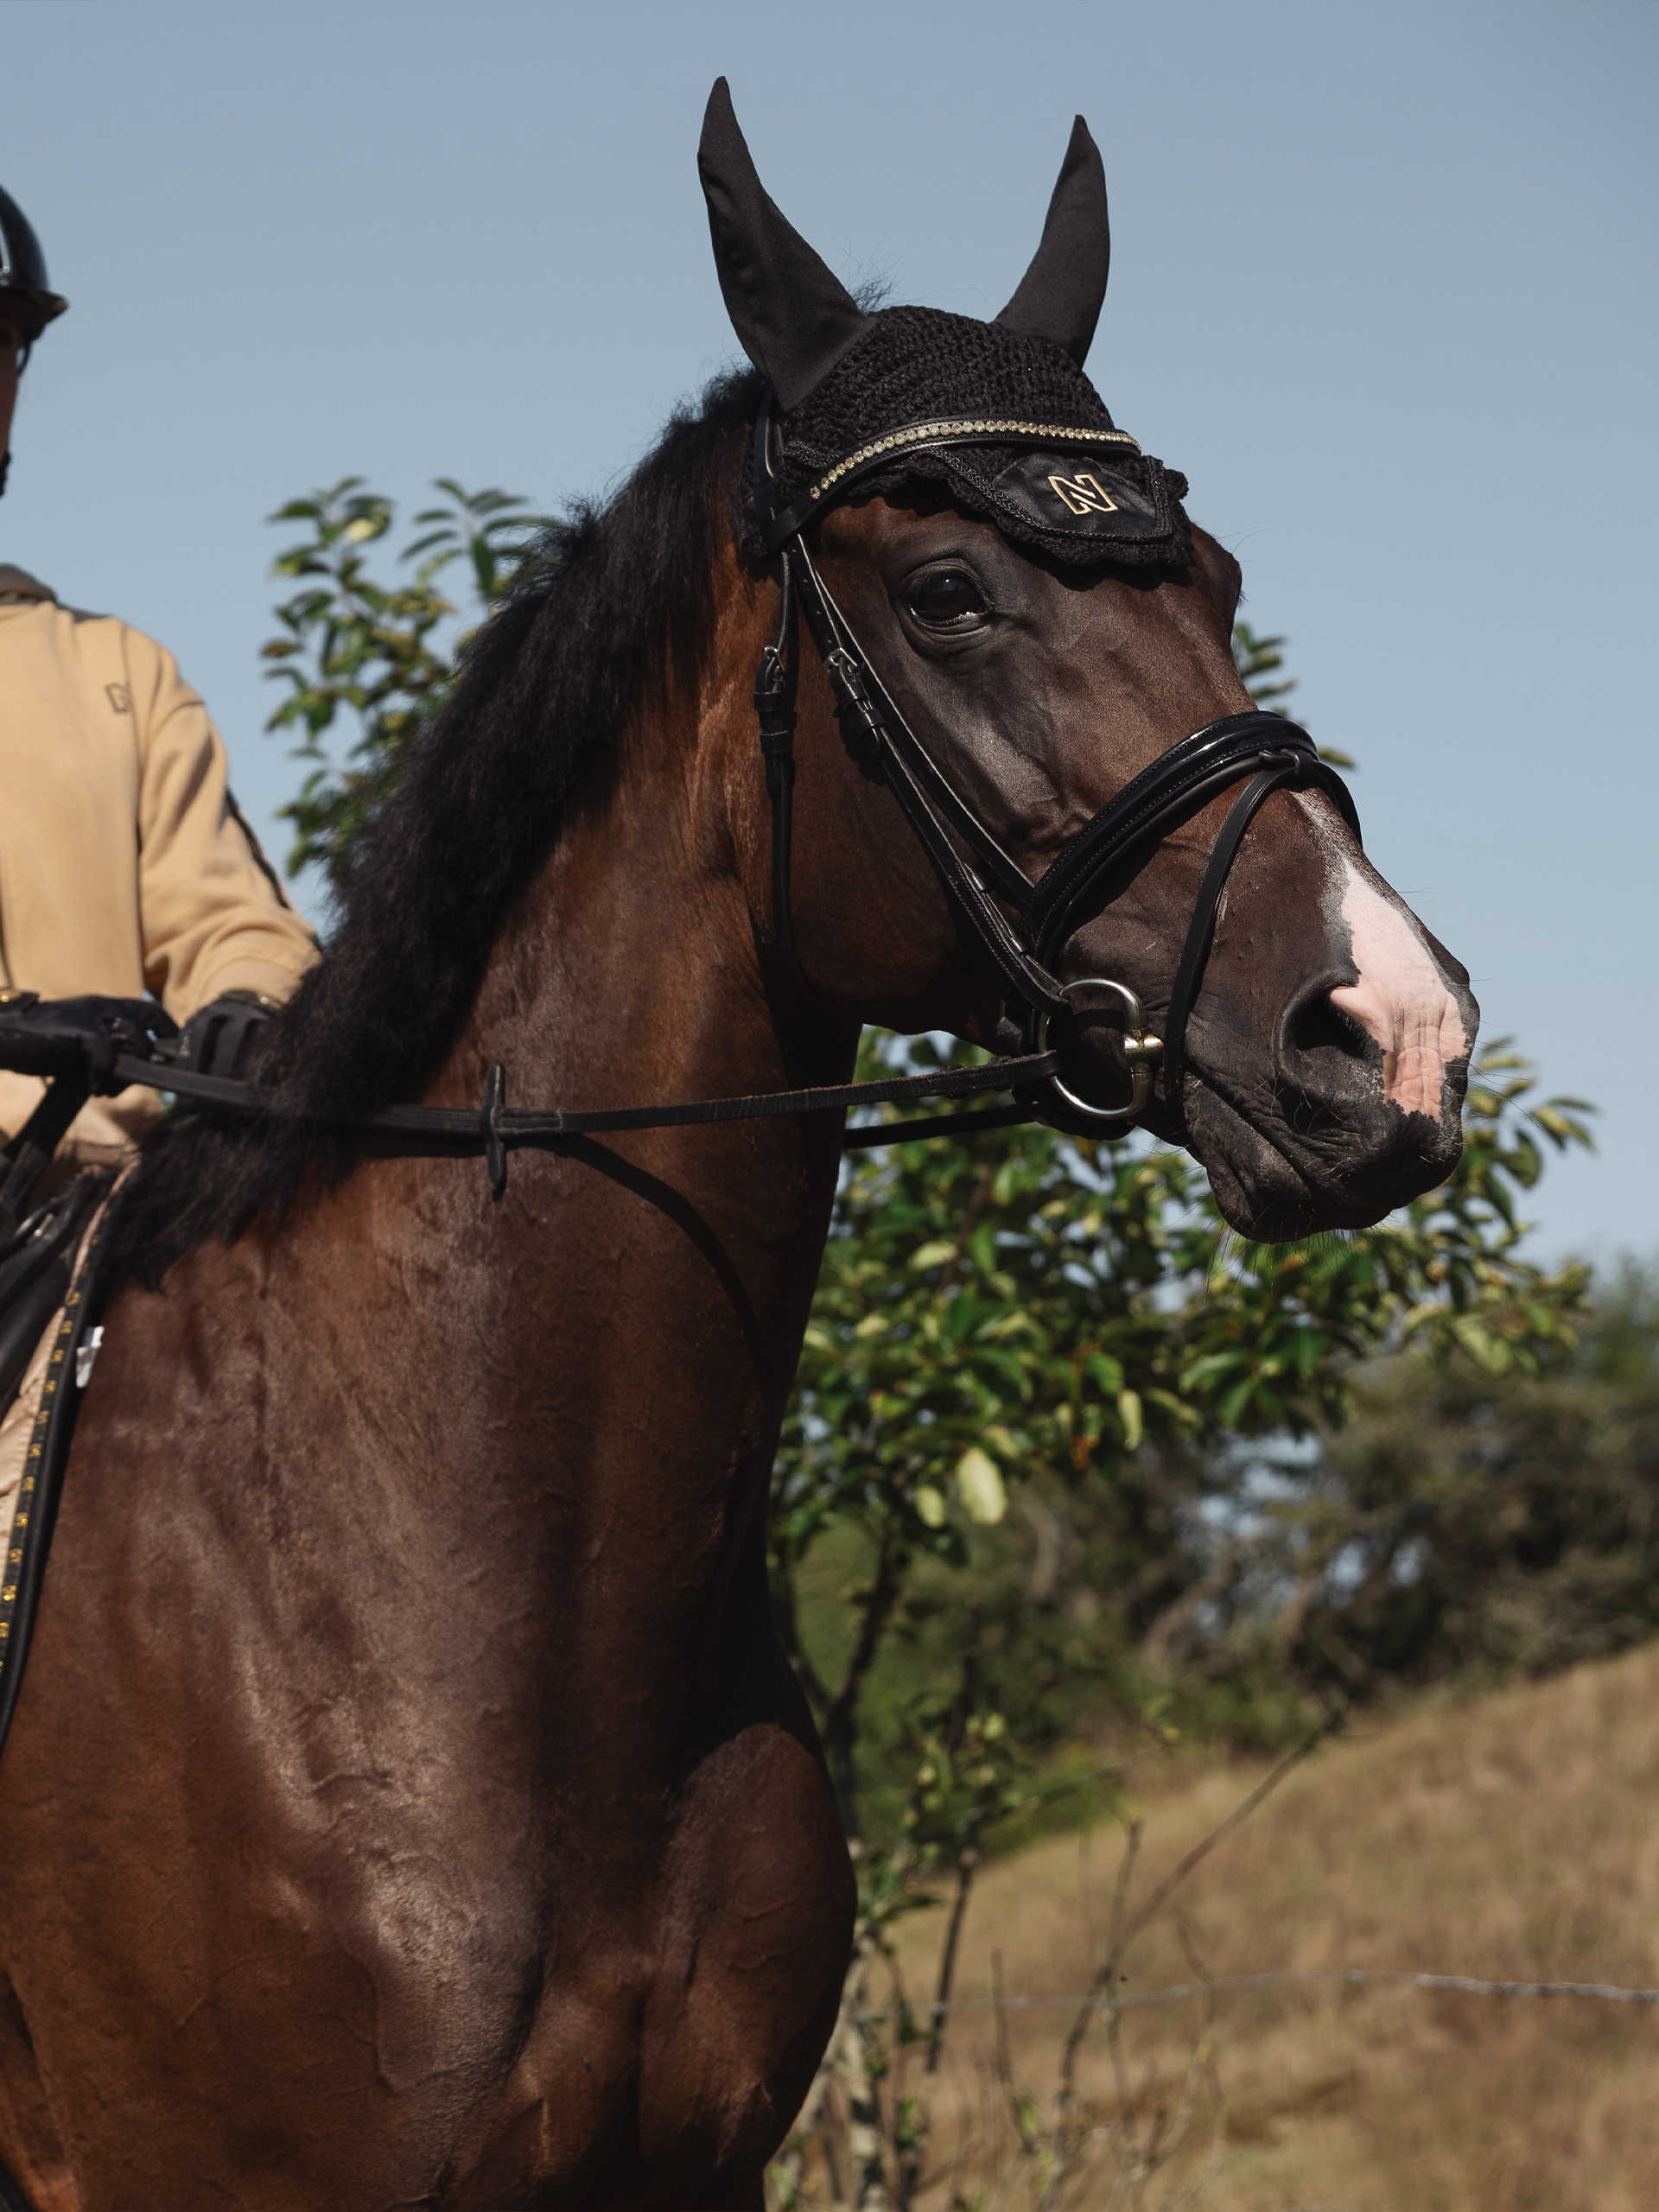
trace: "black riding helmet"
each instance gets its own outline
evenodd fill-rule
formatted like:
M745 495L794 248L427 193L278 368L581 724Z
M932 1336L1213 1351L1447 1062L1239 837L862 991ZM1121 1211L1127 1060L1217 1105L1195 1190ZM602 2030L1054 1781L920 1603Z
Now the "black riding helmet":
M37 238L22 210L3 189L0 189L0 302L22 309L25 345L31 345L47 324L65 311L68 302L50 289L44 257Z
M45 325L64 312L69 302L50 289L44 257L35 233L20 208L4 190L0 188L0 306L10 306L20 313L24 361ZM11 457L9 450L0 454L0 495L4 492Z

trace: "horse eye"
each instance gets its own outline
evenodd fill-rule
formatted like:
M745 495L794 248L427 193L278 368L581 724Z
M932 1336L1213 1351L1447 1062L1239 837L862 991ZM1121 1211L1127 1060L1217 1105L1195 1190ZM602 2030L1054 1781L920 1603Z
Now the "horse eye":
M988 612L983 593L976 581L964 571L946 569L928 574L912 587L908 602L910 611L919 621L935 626L967 620Z

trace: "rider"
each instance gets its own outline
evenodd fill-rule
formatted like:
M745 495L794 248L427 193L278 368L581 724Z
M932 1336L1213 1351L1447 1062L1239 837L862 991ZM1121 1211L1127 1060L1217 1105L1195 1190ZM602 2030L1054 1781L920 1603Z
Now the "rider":
M53 590L17 568L0 563L0 999L31 992L48 1000L152 995L185 1031L185 1050L198 1071L235 1073L251 1031L290 995L320 955L313 931L293 908L227 788L226 750L201 702L164 649L118 620L62 607ZM41 249L20 208L0 190L0 490L3 492L18 378L41 333L68 304L49 289ZM137 1085L86 1104L63 1148L76 1165L116 1161L162 1111L155 1090ZM0 1068L0 1144L18 1132L43 1092L40 1079Z

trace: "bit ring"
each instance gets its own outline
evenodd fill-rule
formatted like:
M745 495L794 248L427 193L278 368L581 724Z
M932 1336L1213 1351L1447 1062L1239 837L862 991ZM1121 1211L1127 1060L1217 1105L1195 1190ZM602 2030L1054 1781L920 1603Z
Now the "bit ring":
M1130 1103L1122 1108L1100 1108L1075 1094L1058 1076L1048 1078L1052 1089L1071 1108L1095 1121L1122 1125L1133 1122L1144 1111L1151 1091L1152 1063L1162 1055L1162 1039L1144 1035L1142 1010L1137 995L1127 987L1109 978L1083 978L1060 986L1062 996L1084 989L1099 989L1115 994L1126 1013L1128 1032L1123 1050L1130 1064L1132 1090ZM1040 1049L1049 1050L1049 1030L1052 1016L1045 1014L1041 1027Z

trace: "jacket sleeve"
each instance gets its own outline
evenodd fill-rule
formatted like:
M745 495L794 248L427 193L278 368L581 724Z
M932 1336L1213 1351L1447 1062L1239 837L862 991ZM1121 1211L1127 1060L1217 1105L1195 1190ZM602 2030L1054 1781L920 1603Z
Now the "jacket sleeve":
M126 656L140 764L138 823L140 913L145 982L177 1021L232 988L254 991L284 1001L320 956L314 932L292 906L228 791L226 749L200 698L181 679L171 655L136 632L126 632Z

